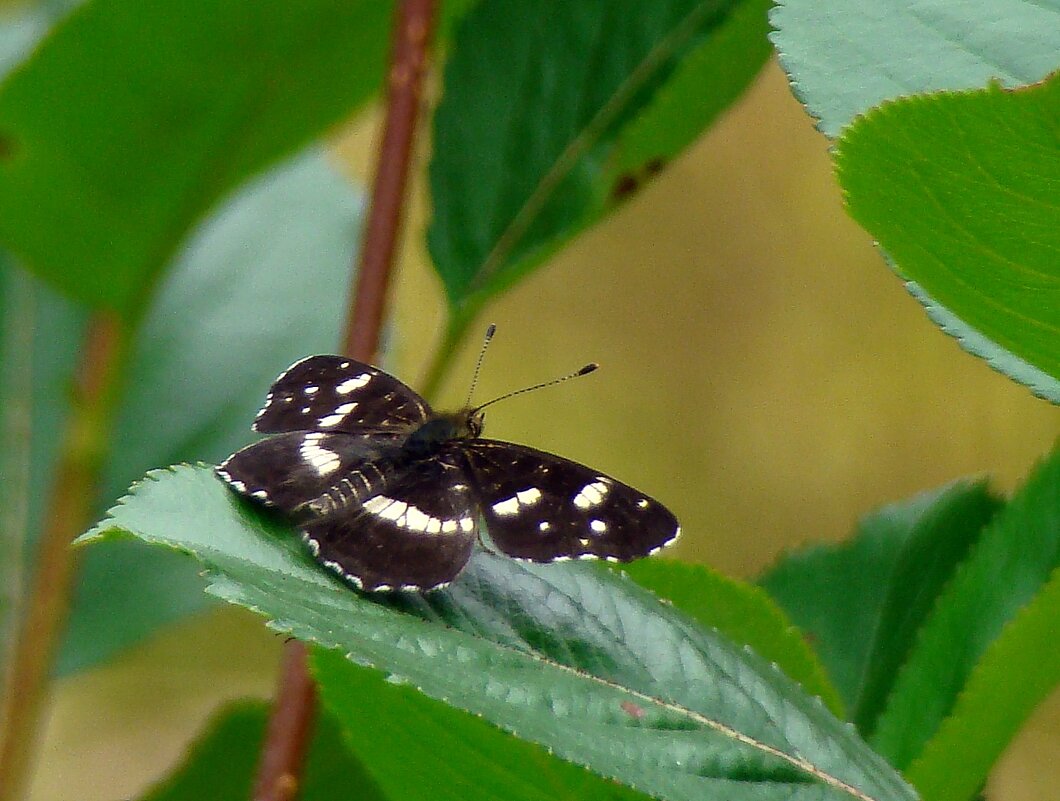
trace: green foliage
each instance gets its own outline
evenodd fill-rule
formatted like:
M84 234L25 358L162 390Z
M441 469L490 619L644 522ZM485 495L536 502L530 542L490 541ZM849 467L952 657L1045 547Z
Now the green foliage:
M871 730L896 666L905 660L917 631L937 595L997 507L982 485L958 484L883 508L863 520L851 541L835 546L819 546L787 555L761 578L761 584L810 638L853 716L865 729Z
M1023 487L1001 509L981 484L960 484L882 509L864 521L851 542L786 556L761 582L811 638L852 711L852 717L877 749L908 774L928 801L962 801L973 797L1006 744L1033 709L1060 680L1060 663L1055 646L1060 558L1060 448L1039 467Z
M1021 722L1060 679L1054 624L1060 614L1060 455L1054 454L1004 506L980 484L960 483L881 510L864 521L851 542L788 556L761 581L806 636L760 591L699 568L650 560L627 567L628 576L579 564L532 566L480 552L450 589L426 595L360 595L315 564L289 528L237 501L205 466L150 470L175 461L220 458L247 440L249 421L275 371L304 353L334 349L359 209L355 196L313 153L247 186L189 239L195 224L250 178L351 113L380 85L392 2L316 0L300 4L91 0L72 13L0 89L0 240L32 272L66 294L58 297L0 257L5 503L0 555L19 577L41 519L52 470L68 414L68 389L88 310L118 309L134 345L114 389L122 390L100 497L112 499L135 477L151 471L92 533L60 672L87 667L204 603L208 593L260 612L275 629L318 644L312 662L329 715L319 720L301 796L306 799L425 797L474 798L910 800L916 796L890 763L907 772L929 801L970 799ZM1060 78L1014 92L1000 89L1036 82L1055 69L1060 35L1050 8L1019 0L971 0L957 16L938 6L793 0L774 10L775 41L797 92L828 136L842 135L836 157L852 213L883 245L933 318L970 350L1053 401L1060 399L1056 111ZM429 247L448 296L450 324L431 376L436 380L474 313L634 192L732 103L766 60L766 0L483 0L446 3L441 35L456 27L435 119ZM247 798L265 723L262 705L229 708L176 773L147 799ZM46 26L43 13L29 12L18 27L0 27L0 69L17 61ZM0 599L0 639L13 622L11 593ZM910 98L873 108L899 95L974 88L976 92ZM18 412L30 409L32 440L20 433ZM845 706L858 730L834 717Z
M837 173L851 213L895 259L902 276L913 280L951 312L1044 375L1024 379L1042 395L1060 403L1060 213L1055 205L1060 176L1060 131L1055 123L1060 102L1060 73L1041 85L1010 92L995 86L975 92L915 97L883 105L855 122L838 141L836 155ZM910 166L896 171L895 164Z
M1055 648L1057 623L1060 618L1060 572L1054 571L1045 587L1006 624L998 637L987 648L969 676L950 713L908 768L907 773L927 801L960 801L972 797L986 779L991 768L1034 710L1060 683L1060 649Z
M923 749L945 718L952 714L957 698L987 651L1016 616L1044 590L1060 564L1060 450L1056 450L987 527L968 559L961 564L951 582L938 595L932 613L918 634L916 645L902 666L871 741L895 764L904 769ZM1030 701L1042 698L1041 678L1056 675L1056 640L1051 636L1033 643L1022 641L1030 648L1021 655L1020 663L1042 662L1027 678L1011 664L1007 687L995 686L994 708L1029 711ZM1048 603L1021 625L1040 626L1039 618L1053 611ZM964 765L966 770L983 779L991 762ZM974 776L968 779L975 790Z
M445 73L443 98L435 114L434 156L430 168L433 217L427 236L431 254L444 285L457 328L489 297L522 277L578 232L598 219L638 184L641 170L654 170L688 144L749 82L765 60L763 3L728 0L666 0L647 4L629 0L596 0L574 4L558 0L497 0L479 3L460 25ZM726 71L713 69L724 60Z
M308 352L330 351L343 311L343 295L333 289L347 284L351 259L349 239L359 222L359 197L332 171L320 153L309 153L267 174L236 195L195 232L143 323L131 358L114 437L124 445L113 451L104 468L100 513L134 480L153 466L186 459L205 458L216 461L250 440L249 422L260 405L262 392L281 367ZM66 642L57 667L61 675L96 664L169 622L202 608L208 601L193 565L138 542L111 543L85 552ZM36 322L33 487L48 486L62 425L83 313L42 288ZM31 492L31 540L36 533L46 493ZM291 264L299 264L300 281L291 282Z
M995 79L1007 86L1035 83L1056 69L1060 42L1055 9L1034 0L966 0L958 5L944 2L921 4L867 0L781 0L771 13L772 37L784 69L793 80L792 88L827 136L834 138L854 118L886 100L917 93L981 88Z
M144 312L154 286L191 227L222 195L346 116L373 93L383 73L389 5L368 0L308 0L295 6L283 0L263 0L247 6L214 0L193 0L177 5L161 0L95 0L76 9L0 87L0 239L29 269L89 306L114 308L133 320Z
M502 798L511 801L550 801L563 796L583 801L645 801L645 796L550 755L545 748L515 738L477 717L427 697L410 687L389 682L375 670L358 667L338 652L318 649L313 656L313 674L320 689L322 701L342 726L346 742L390 798L406 801L491 801Z
M1058 275L1055 254L1060 218L1051 199L1058 169L1054 100L1045 92L1005 98L996 87L965 99L941 97L908 99L875 113L852 128L854 153L840 159L841 174L854 214L886 248L913 295L925 306L931 319L969 351L1050 401L1060 402L1060 363L1057 345ZM1057 69L1060 35L1054 9L1026 0L975 0L960 4L957 14L952 4L849 3L842 0L786 0L772 12L773 39L797 95L828 137L838 136L842 128L884 101L941 90L976 90L997 82L1009 87L1033 84ZM845 136L840 152L850 148Z
M184 762L174 773L141 797L141 801L246 801L251 795L268 713L267 705L260 702L237 702L229 705L217 713L197 742L192 745ZM359 763L353 759L342 745L342 734L331 716L323 715L318 719L307 757L306 769L300 787L299 797L304 801L343 801L352 797L365 801L382 801L383 797L375 788Z
M266 615L274 629L348 653L358 663L383 669L388 675L550 749L553 753L661 799L692 799L722 793L730 799L805 798L841 797L854 786L876 799L913 799L911 790L843 724L779 672L750 652L695 624L622 577L577 564L533 566L480 551L452 587L429 595L399 594L387 603L355 593L314 563L291 531L234 498L208 468L181 467L149 474L85 539L131 535L194 554L206 568L210 593Z

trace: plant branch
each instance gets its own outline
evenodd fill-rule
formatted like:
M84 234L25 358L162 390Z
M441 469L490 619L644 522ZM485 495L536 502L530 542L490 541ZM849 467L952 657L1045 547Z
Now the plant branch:
M403 0L397 8L388 85L386 117L376 165L371 201L351 308L346 321L343 352L362 361L371 361L376 356L392 262L404 212L406 188L418 115L422 102L422 88L434 18L434 0Z
M433 29L435 0L403 0L396 9L383 136L379 149L371 201L352 299L343 336L343 353L368 363L376 358L394 255L404 212L407 179L420 106L428 46ZM297 796L316 705L315 689L308 670L306 646L293 640L287 644L277 694L266 735L255 790L254 801L289 801Z
M74 568L74 553L69 544L89 525L112 422L118 382L127 352L127 329L117 317L100 312L89 323L76 384L71 416L55 473L51 497L36 553L36 567L13 656L9 683L5 699L5 729L0 750L0 801L16 801L25 793L44 704L49 673L68 612Z

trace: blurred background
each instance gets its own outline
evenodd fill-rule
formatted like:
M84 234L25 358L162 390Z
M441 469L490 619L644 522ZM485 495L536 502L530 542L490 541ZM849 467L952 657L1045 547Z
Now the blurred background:
M705 563L729 575L751 579L787 547L845 538L860 516L879 505L964 476L990 476L998 489L1010 491L1060 434L1058 411L964 352L930 322L875 251L869 237L844 215L825 142L793 97L779 68L771 63L743 99L702 139L625 206L492 307L480 322L499 325L476 395L481 400L598 361L604 368L590 377L491 408L487 435L518 441L588 463L657 496L679 514L686 534L670 556ZM136 795L173 766L213 710L226 698L270 695L281 641L250 614L220 608L168 629L108 665L58 682L32 798L36 801L107 801ZM440 333L442 292L427 262L422 232L429 214L422 183L429 152L424 146L394 298L387 366L415 386ZM990 782L989 797L1011 801L1054 801L1060 781L1060 695L1052 696L1011 749ZM335 136L334 160L353 182L367 183L379 118L369 113ZM462 404L480 340L470 338L437 403L441 406Z

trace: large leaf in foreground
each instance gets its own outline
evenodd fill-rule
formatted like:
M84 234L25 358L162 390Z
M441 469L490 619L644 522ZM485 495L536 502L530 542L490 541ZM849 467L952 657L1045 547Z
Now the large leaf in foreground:
M705 71L714 48L727 53L746 30L748 44L764 31L761 3L735 0L586 0L482 0L461 23L445 73L444 95L435 115L434 157L430 169L433 216L428 235L431 254L455 312L466 314L485 296L512 283L609 208L630 189L631 173L674 155L720 110L719 96L729 103L756 73L765 55L765 47L745 47L727 63L737 66L728 72ZM654 104L655 96L691 52L697 56L663 103ZM753 6L752 14L738 17L732 30L725 27L731 14L743 5ZM690 106L704 107L706 114L686 113ZM687 110L678 124L676 108ZM690 119L700 128L688 130Z
M206 565L211 593L267 615L275 629L348 652L354 661L376 667L436 698L476 714L563 757L659 798L687 801L714 796L739 801L754 799L914 799L913 790L844 723L759 657L700 627L627 579L578 564L531 566L480 551L451 588L426 597L415 594L392 599L390 605L358 595L312 562L291 532L237 501L205 467L182 467L151 473L85 539L125 534L194 553Z
M854 122L838 140L835 158L850 214L886 249L903 277L913 280L934 299L978 331L1044 374L1030 385L1039 393L1060 404L1060 193L1060 128L1056 125L1060 103L1060 73L1042 84L1010 92L995 86L976 92L913 97L885 104Z
M951 713L963 688L992 644L1045 587L1060 566L1060 449L1056 450L1037 470L989 525L968 559L962 564L920 632L918 642L897 679L872 741L900 768L908 766ZM996 687L1017 708L1026 709L1025 691L1041 685L1038 680L1021 687L1024 678L1012 664L1007 687ZM1020 657L1025 660L1041 659L1045 666L1056 664L1057 638L1048 635L1043 641L1023 643L1033 649ZM988 765L974 766L984 776Z
M145 307L152 288L189 229L220 197L258 171L341 120L374 92L382 75L389 30L389 4L370 0L260 0L251 4L212 0L95 0L70 14L0 89L0 237L28 269L90 305L111 307L135 318Z
M762 577L761 583L811 639L858 724L871 730L894 680L896 668L907 658L918 630L939 593L998 506L982 484L959 483L879 509L861 521L852 540L836 545L821 545L786 555Z
M114 434L115 443L104 471L98 513L118 499L129 484L148 469L182 460L220 460L251 439L250 423L274 377L289 364L309 353L331 351L341 322L353 248L360 219L360 195L329 165L323 153L315 148L283 164L245 186L195 232L171 270L137 336ZM58 672L66 673L93 665L165 624L209 604L193 565L138 541L113 542L86 553ZM58 331L42 318L39 338L55 338ZM35 430L34 437L48 437L48 428ZM61 392L48 402L66 401Z

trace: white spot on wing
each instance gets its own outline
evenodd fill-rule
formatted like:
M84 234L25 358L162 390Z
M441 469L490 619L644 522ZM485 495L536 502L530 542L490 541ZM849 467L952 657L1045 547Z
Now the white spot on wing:
M336 408L333 414L326 416L319 421L318 426L323 427L332 427L337 425L343 421L347 415L355 409L359 405L355 402L351 402L342 404Z
M594 519L590 523L590 527L594 532L601 533L606 532L608 528L607 524L604 520Z
M341 462L338 454L319 445L323 435L318 433L313 433L306 436L300 448L300 454L303 460L312 467L321 476L327 475L340 468Z
M494 504L493 503L492 508L495 514L499 516L511 516L517 514L520 505L517 497L513 497Z
M455 532L464 521L446 520L435 517L408 503L379 494L363 504L363 510L379 518L392 521L397 527L416 532L431 534Z
M511 516L517 514L520 509L525 507L529 507L538 502L542 498L542 493L536 488L532 487L518 492L512 497L497 503L492 506L493 511L499 516Z
M580 509L588 509L602 503L610 488L608 484L601 477L597 477L597 480L586 485L574 496L573 501L574 505Z
M649 507L649 503L646 498L641 498L636 503L637 507L641 509L645 509Z
M373 376L369 373L365 373L346 380L337 385L336 390L339 394L348 394L367 385Z
M551 529L551 523L548 521L543 521L539 523L538 527L540 531L545 532Z
M319 391L319 387L314 385L308 385L302 390L306 396L315 394Z

